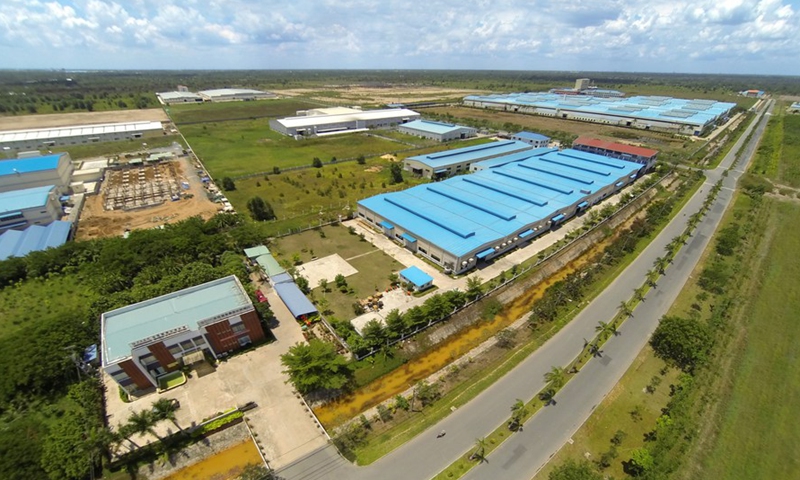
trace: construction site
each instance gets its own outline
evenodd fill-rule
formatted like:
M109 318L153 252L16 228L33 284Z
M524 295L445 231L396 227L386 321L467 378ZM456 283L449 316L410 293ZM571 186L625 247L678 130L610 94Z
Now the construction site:
M106 171L106 175L102 187L103 206L105 210L132 210L159 205L167 201L178 201L181 197L181 181L175 167L175 162L161 162L147 165L126 166L119 169L110 169ZM183 182L184 189L189 190L188 182Z

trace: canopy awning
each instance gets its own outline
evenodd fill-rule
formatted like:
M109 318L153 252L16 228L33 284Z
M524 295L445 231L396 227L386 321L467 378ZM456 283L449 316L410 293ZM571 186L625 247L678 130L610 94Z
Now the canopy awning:
M202 350L199 350L183 355L181 359L184 365L192 365L201 362L205 360L204 354Z
M620 187L625 183L621 182L619 182L615 184L616 187Z
M554 223L560 222L560 221L564 220L565 216L564 214L559 214L551 218L551 221Z
M439 168L434 170L434 173L438 174L442 173L446 173L447 172L447 168Z
M535 232L531 229L529 229L519 234L519 238L525 238L533 234Z
M402 235L401 233L401 238L402 238L409 242L409 243L413 243L417 242L417 239L407 233L403 233Z
M589 206L589 203L587 201L583 201L577 205L577 208L585 208Z
M489 248L485 250L480 252L475 256L479 259L483 259L489 255L495 252L494 248Z
M394 227L390 222L386 221L383 221L378 224L382 227L389 230L394 229Z

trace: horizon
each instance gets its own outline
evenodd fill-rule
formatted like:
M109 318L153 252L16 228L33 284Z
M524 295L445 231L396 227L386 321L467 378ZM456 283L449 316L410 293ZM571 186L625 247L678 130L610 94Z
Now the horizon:
M727 75L799 76L800 68L795 58L800 48L800 16L797 12L799 0L732 0L728 2L678 0L665 5L653 5L642 0L621 3L603 0L590 4L561 4L552 1L536 5L518 1L477 2L468 9L445 0L431 0L423 5L391 0L378 4L370 0L299 2L275 7L250 0L231 0L222 5L208 1L180 2L145 0L123 5L109 0L60 0L44 3L37 0L11 0L0 8L0 54L7 70L133 71L268 71L345 70L524 71Z

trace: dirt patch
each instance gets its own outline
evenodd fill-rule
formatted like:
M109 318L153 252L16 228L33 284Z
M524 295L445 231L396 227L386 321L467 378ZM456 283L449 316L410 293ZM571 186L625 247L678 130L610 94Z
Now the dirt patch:
M384 154L386 155L382 155L380 158L393 162L397 162L398 160L398 159L395 155L391 154Z
M100 112L85 112L53 114L11 116L0 117L0 130L16 130L83 125L145 121L160 121L165 122L170 120L162 109L104 111Z
M105 210L104 205L105 200L103 195L93 195L87 197L81 216L76 238L81 240L121 235L127 230L155 228L166 223L174 223L195 216L200 216L205 219L210 218L220 210L219 205L209 200L201 183L197 176L187 172L192 172L191 167L185 159L174 160L176 176L184 181L188 181L190 188L182 192L193 194L192 198L188 198L175 201L167 201L159 205L130 211L120 210Z
M358 103L377 103L381 104L410 102L436 101L445 98L461 98L470 94L488 93L481 90L454 89L408 85L396 85L384 87L368 87L345 85L338 86L327 86L323 88L306 88L283 90L273 90L274 93L285 96L311 96L310 98L328 103L332 102L350 101ZM324 96L314 97L314 94L323 92L336 92L337 97Z
M380 166L374 166L372 167L367 168L363 171L373 173L378 173L382 171L384 167Z

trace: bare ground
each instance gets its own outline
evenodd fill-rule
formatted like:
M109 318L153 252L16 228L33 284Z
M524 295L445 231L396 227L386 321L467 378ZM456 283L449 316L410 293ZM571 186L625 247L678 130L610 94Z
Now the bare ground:
M323 91L331 91L339 93L339 97L327 97L321 96L315 99L326 102L335 101L351 101L361 103L377 103L412 102L440 100L445 97L460 98L467 95L487 92L480 90L454 89L456 88L445 89L434 87L407 85L382 88L343 85L341 86L329 86L317 88L305 88L282 90L273 90L274 93L285 96L302 96L311 95Z
M154 109L102 111L96 112L84 112L14 116L0 116L0 130L16 130L83 125L140 121L170 121L164 111L159 108Z
M82 240L122 235L126 229L134 230L139 229L154 228L167 223L173 223L198 215L206 220L216 214L220 209L219 205L209 200L202 185L195 175L183 175L190 183L189 191L194 197L173 202L169 201L157 206L131 211L116 210L108 211L103 208L103 198L102 194L87 196L78 227L76 238ZM179 174L192 171L187 159L180 158L178 168Z

